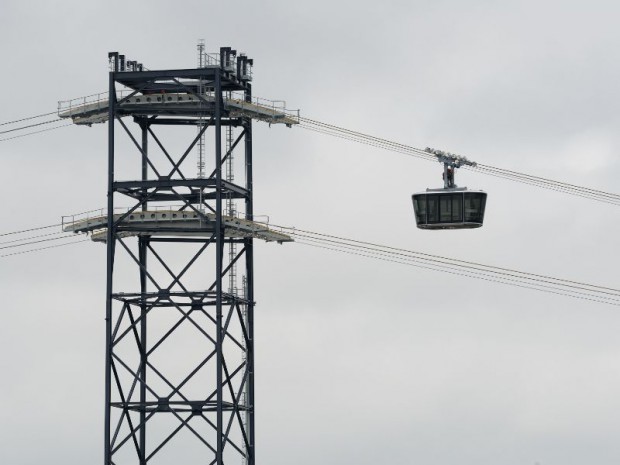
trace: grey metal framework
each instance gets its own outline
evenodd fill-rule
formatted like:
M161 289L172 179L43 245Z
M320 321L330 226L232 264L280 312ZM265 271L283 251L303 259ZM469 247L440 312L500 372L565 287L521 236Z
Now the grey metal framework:
M253 221L252 172L252 118L234 113L224 106L224 96L233 92L251 103L251 76L247 70L253 61L224 46L219 61L199 68L150 71L116 53L110 53L108 124L108 212L118 213L107 215L107 270L105 399L105 465L161 463L208 464L255 463L254 378L254 352L253 348L254 304L253 237L226 233L225 202L236 204L235 211L244 211L243 219ZM127 219L154 215L156 211L192 216L198 220L198 227L180 222L158 222L156 229ZM206 138L210 166L206 176L195 175L196 163L190 156L202 136ZM224 180L223 167L233 151L237 151L237 166L242 167L241 185ZM225 288L227 274L237 265L243 274L243 290L237 293ZM229 151L223 150L222 131L228 127L234 135ZM192 98L192 105L183 105L183 94ZM151 105L140 105L135 99L148 99ZM174 105L167 102L174 95Z

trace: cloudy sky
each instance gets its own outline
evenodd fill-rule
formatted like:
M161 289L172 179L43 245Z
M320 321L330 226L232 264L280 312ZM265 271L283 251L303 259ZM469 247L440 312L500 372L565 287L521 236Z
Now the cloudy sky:
M283 100L307 117L419 147L432 146L462 154L482 163L617 193L620 115L619 6L612 1L313 1L67 1L56 2L4 0L0 6L0 48L3 66L0 123L55 110L58 101L107 90L107 51L121 51L152 69L194 67L197 39L204 38L208 51L229 45L254 57L254 95ZM619 308L292 244L256 246L257 459L259 464L467 464L539 465L617 464L620 459L620 351ZM275 223L446 256L618 288L617 258L620 212L617 207L465 171L457 173L459 184L488 191L487 218L482 230L431 232L415 228L410 193L441 185L440 165L306 131L254 124L255 210ZM0 259L3 322L0 326L0 463L27 465L45 462L73 465L102 461L105 279L105 247L86 243ZM105 206L107 130L102 126L70 127L0 143L4 232L57 223L61 216Z

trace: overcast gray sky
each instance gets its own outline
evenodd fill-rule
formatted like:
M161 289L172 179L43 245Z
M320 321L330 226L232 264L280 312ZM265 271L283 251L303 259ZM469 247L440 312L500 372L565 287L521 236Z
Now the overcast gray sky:
M204 37L208 51L229 45L254 57L254 95L283 100L309 117L419 147L432 146L463 154L478 162L618 193L620 45L619 5L610 1L287 1L29 1L4 0L0 7L0 43L3 95L0 122L55 110L58 101L107 90L107 51L121 51L152 69L195 66L196 40ZM256 251L257 460L259 464L370 464L611 465L620 462L620 338L620 312L614 307L295 245L259 244ZM427 232L415 228L410 193L441 185L440 165L294 128L254 124L255 210L276 223L447 256L618 288L619 208L466 171L457 173L459 184L488 191L486 226L472 231ZM0 464L27 465L45 462L75 465L102 461L105 276L105 247L99 244L84 243L0 260L3 322L0 326ZM4 200L1 233L57 222L64 215L105 206L106 127L71 127L1 143L0 190Z

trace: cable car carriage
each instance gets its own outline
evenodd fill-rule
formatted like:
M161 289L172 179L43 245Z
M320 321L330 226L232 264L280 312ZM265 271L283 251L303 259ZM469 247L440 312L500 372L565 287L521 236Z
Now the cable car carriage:
M468 229L481 227L483 224L487 194L482 191L469 190L465 187L458 187L454 182L454 174L456 169L463 165L476 166L476 162L472 162L463 157L427 147L425 151L436 156L439 162L444 163L444 188L428 189L424 192L412 194L412 198L417 226L418 228L434 230L441 229Z

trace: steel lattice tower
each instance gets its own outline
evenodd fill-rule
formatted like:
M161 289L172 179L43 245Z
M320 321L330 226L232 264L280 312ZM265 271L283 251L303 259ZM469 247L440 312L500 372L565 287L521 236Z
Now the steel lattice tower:
M107 242L105 416L105 465L160 463L208 464L255 463L254 386L254 286L253 239L284 242L291 238L253 221L252 118L291 125L299 121L274 107L257 104L252 98L251 75L252 60L225 46L217 56L205 55L205 63L197 68L151 71L115 52L110 54L109 99L61 106L60 117L70 117L78 124L108 121L108 195L107 214L73 220L64 230L92 233L92 239ZM224 178L224 168L234 150L242 172L228 178L243 181L240 185ZM206 170L195 175L196 162L189 156L202 141L199 164ZM242 287L233 282L235 266L242 274ZM229 136L223 151L222 132ZM238 218L229 212L245 212ZM132 118L136 125L125 123Z

